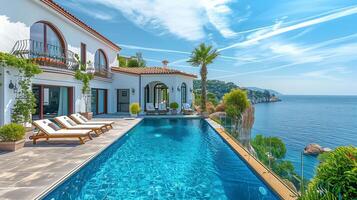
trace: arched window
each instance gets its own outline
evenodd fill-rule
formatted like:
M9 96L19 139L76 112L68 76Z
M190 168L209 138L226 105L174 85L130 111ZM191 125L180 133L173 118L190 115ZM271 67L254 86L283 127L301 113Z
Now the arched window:
M99 50L96 51L94 64L95 68L96 71L99 72L103 70L107 69L107 59L103 51L99 49Z
M63 39L59 33L53 26L46 22L37 22L30 27L30 48L32 57L40 57L45 55L48 57L56 59L61 59L65 58L65 44Z
M182 83L181 88L181 105L184 105L182 104L187 103L187 87L185 83Z

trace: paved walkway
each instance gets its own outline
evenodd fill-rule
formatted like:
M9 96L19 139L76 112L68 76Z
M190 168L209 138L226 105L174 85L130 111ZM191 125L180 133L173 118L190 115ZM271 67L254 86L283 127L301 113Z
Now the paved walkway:
M270 186L280 197L281 198L285 200L296 200L297 198L297 194L293 191L278 178L267 169L264 165L259 162L246 151L239 143L232 139L230 135L217 123L210 119L205 120L212 125L211 126L221 135L221 136L234 150L235 152L239 154L252 169L266 182L266 184Z
M90 159L123 135L129 130L141 121L141 119L117 119L111 119L116 122L113 129L98 137L93 137L93 140L87 142L83 145L79 145L78 140L60 140L53 139L48 142L39 140L37 145L33 145L31 141L27 141L24 148L15 152L6 153L0 151L0 200L14 199L19 200L34 199L68 174ZM103 118L98 120L104 120Z

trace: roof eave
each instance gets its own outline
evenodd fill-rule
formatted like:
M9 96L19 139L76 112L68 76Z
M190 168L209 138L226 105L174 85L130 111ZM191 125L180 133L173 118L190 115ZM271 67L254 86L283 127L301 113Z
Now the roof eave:
M121 49L118 45L111 41L107 38L89 26L73 15L66 10L62 7L56 3L51 0L41 0L44 4L48 6L74 23L90 33L91 34L97 38L101 40L108 45L114 49L114 50L119 52Z

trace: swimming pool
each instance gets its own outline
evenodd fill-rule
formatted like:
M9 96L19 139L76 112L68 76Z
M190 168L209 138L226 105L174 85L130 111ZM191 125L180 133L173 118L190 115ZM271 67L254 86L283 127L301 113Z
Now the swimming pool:
M210 126L206 121L199 119L144 119L141 123L117 141L51 192L43 199L54 200L77 199L224 199L265 200L278 199L275 195L230 148Z

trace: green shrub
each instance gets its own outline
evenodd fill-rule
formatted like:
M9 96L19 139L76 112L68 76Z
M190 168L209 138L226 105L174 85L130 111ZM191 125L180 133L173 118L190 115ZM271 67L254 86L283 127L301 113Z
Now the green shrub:
M170 104L170 108L175 110L178 109L179 105L177 102L173 102L171 103Z
M136 114L140 113L141 109L139 104L137 103L132 103L130 106L130 111L132 114Z
M326 199L327 194L333 194L335 198L342 197L342 199L357 199L357 148L352 146L344 147L339 147L325 155L324 156L322 162L317 169L316 175L313 179L306 194L304 195L308 196L312 193L316 193L316 188L329 192L325 194L321 194L320 199Z
M23 126L15 123L11 123L0 127L0 140L4 142L8 142L17 141L23 139L25 135L26 130L25 129Z

